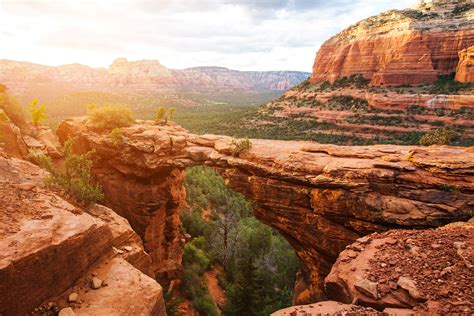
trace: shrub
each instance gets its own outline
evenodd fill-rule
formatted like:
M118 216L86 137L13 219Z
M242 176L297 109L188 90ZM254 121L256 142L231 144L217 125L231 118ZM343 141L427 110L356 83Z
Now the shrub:
M158 123L162 123L165 117L165 109L163 107L159 107L156 111L155 116L155 122Z
M40 152L30 152L28 158L34 163L50 172L50 176L46 180L47 184L51 186L61 188L69 192L77 199L87 203L93 203L102 200L104 196L102 189L94 180L91 173L92 165L91 157L93 153L92 151L80 155L72 153L72 147L74 140L69 140L64 144L63 153L65 160L65 173L62 172L54 166L52 158Z
M134 122L133 113L130 108L125 105L121 104L115 105L109 105L98 107L93 106L88 108L88 115L90 126L94 129L100 131L109 131L115 128L118 128L130 126Z
M46 107L45 105L41 105L37 99L34 99L29 105L28 109L29 109L31 115L32 121L32 123L38 126L39 125L48 117L46 114Z
M452 94L456 93L461 90L470 88L474 87L474 83L462 83L455 80L455 73L448 75L441 75L436 82L435 81L429 93L436 94Z
M425 146L436 145L448 145L452 143L454 141L459 138L459 134L448 127L445 127L437 129L434 132L428 133L422 136L419 142L420 144Z
M236 157L240 155L242 153L250 150L252 146L252 145L249 139L248 138L240 139L233 138L231 144L231 152L232 156Z
M115 128L109 133L109 137L112 139L114 146L119 146L122 142L123 144L123 132L122 128Z

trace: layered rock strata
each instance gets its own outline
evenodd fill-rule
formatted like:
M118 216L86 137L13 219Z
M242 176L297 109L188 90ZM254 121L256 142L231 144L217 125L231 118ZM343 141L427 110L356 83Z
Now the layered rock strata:
M470 82L474 82L474 46L465 49L459 52L459 62L457 67L455 80L465 83Z
M455 72L459 61L458 52L469 47L474 44L474 5L463 1L454 1L448 5L434 5L429 8L424 6L413 9L401 10L393 10L364 20L346 29L330 39L323 44L316 57L311 78L311 83L317 83L326 80L331 83L343 77L359 74L370 80L373 85L400 85L429 83L435 81L439 75L448 75Z
M129 310L138 311L137 315L165 315L161 286L150 277L154 273L150 270L151 259L143 250L143 245L139 237L131 228L127 221L108 208L98 205L81 208L70 203L43 185L47 174L41 169L25 161L10 157L0 153L0 194L2 201L0 208L0 314L7 316L22 315L37 311L56 313L61 308L70 307L80 314L89 310L96 314L130 315ZM107 287L95 290L91 289L89 282L93 276L101 277L107 283ZM81 289L80 300L72 302L67 300L69 293ZM44 302L44 306L37 309Z
M180 248L182 243L178 227L180 206L184 198L183 171L187 166L200 165L213 166L227 179L228 184L254 202L254 211L257 218L279 230L296 250L302 264L295 302L312 302L324 298L323 281L341 251L359 237L374 232L400 227L434 227L469 216L472 211L474 160L472 149L452 147L427 147L385 145L360 147L349 147L292 141L252 140L252 148L238 157L231 155L233 147L231 137L210 135L196 136L177 126L162 126L150 121L138 121L133 126L123 129L123 141L117 144L105 133L97 133L88 128L86 118L63 120L57 131L62 141L70 137L77 137L75 150L79 152L95 150L95 174L105 190L107 204L116 206L119 213L130 220L131 224L144 240L146 251L151 254L155 271L173 272L180 262Z

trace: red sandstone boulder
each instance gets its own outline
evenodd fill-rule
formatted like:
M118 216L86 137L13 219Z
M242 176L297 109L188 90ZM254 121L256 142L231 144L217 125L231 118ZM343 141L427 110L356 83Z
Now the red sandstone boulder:
M465 49L459 52L459 62L456 71L456 75L455 79L460 82L474 82L474 46Z

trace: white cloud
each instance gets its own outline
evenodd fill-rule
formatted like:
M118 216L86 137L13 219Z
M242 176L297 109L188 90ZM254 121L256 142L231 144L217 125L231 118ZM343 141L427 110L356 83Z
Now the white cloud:
M2 44L0 58L29 61L53 65L77 62L93 66L107 67L115 57L126 57L130 59L159 59L166 67L181 68L205 65L213 65L245 70L277 70L282 69L311 71L315 53L321 44L332 35L361 19L388 9L409 7L415 0L386 1L354 0L319 1L315 0L240 0L176 0L172 1L120 0L85 1L69 0L0 0L0 40Z

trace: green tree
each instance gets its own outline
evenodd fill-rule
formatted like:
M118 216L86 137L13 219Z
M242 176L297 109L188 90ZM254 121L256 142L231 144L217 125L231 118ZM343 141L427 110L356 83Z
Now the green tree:
M434 131L434 132L423 135L419 141L420 145L428 146L433 145L449 145L457 139L459 138L459 134L448 127L442 127L444 128L439 128Z
M35 99L30 103L28 108L30 112L32 120L32 123L38 126L48 117L46 114L46 106L39 103L40 102L36 99Z

